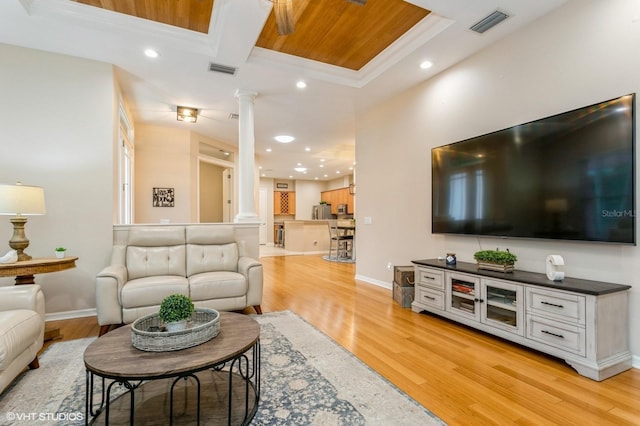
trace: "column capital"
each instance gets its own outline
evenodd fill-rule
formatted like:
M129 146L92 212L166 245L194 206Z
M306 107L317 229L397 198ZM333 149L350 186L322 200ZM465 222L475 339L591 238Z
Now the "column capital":
M254 99L258 96L258 92L245 89L237 89L235 93L234 97L240 100L242 98L246 98L250 97L252 101Z

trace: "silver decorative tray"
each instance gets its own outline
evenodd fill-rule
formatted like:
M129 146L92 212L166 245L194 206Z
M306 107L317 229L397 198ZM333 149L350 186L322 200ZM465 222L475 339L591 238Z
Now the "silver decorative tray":
M218 311L207 308L196 308L185 329L177 331L166 331L164 322L159 318L158 314L152 314L139 318L132 323L131 330L132 345L136 348L144 351L159 352L179 350L199 345L212 339L218 335L220 330L220 315Z

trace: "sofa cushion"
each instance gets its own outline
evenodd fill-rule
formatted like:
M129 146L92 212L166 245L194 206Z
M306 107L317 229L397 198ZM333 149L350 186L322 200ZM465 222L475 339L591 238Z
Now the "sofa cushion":
M128 232L127 245L132 246L151 247L185 245L185 228L180 226L166 227L154 227L132 227Z
M185 240L187 244L208 245L215 245L226 244L236 242L235 227L228 225L191 225L185 227Z
M235 272L225 271L220 271L216 272L207 272L194 275L189 278L190 296L193 301L199 301L213 299L218 299L234 297L245 296L247 292L247 281L243 275Z
M178 245L176 246L146 247L144 246L128 246L126 254L126 263L129 279L134 279L152 276L164 276L168 275L185 276L185 245Z
M215 271L228 271L237 272L238 257L238 248L236 243L230 243L218 245L203 245L187 244L186 248L187 264L187 276L189 277L196 274Z
M32 310L22 309L17 310L1 311L0 314L0 371L4 370L17 357L21 354L38 339L42 328L43 320L38 313Z
M189 296L188 280L184 277L172 276L151 276L128 281L122 288L121 293L121 303L123 308L131 308L155 305L160 305L163 299L172 294L183 294Z

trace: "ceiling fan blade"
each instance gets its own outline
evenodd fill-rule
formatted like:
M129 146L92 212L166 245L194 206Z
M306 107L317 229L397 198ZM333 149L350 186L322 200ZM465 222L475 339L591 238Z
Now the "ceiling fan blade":
M295 26L293 8L293 0L272 0L273 4L276 21L277 30L279 35L288 35L294 32Z

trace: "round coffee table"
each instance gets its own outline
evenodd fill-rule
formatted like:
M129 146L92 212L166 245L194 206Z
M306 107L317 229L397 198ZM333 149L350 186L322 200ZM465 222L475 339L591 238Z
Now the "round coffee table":
M202 422L206 424L248 424L256 413L260 395L260 347L259 342L260 326L254 319L242 314L221 312L220 333L214 339L197 346L177 351L161 352L147 352L132 347L130 326L125 326L107 333L89 345L84 354L86 373L86 419L92 423L99 420L107 424L131 424L138 423L169 424ZM94 403L94 393L100 393L100 400Z

